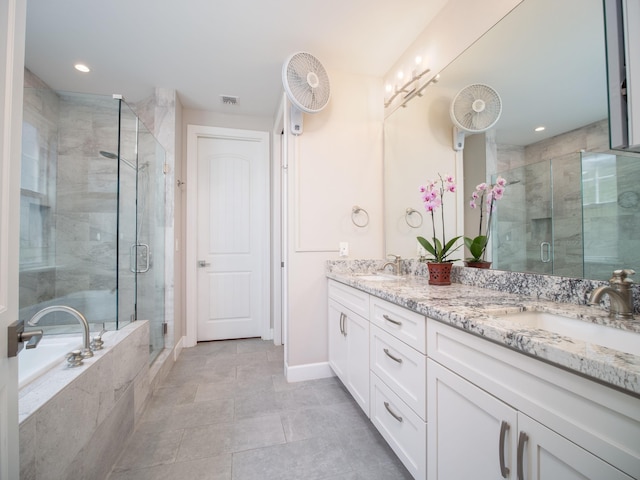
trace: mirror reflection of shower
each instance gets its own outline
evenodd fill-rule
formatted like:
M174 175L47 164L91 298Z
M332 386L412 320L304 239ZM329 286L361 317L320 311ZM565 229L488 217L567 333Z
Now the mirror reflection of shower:
M101 156L110 159L118 160L118 159L131 168L136 171L141 170L147 167L148 163L145 163L138 167L131 162L127 160L127 159L112 152L101 150L99 152Z

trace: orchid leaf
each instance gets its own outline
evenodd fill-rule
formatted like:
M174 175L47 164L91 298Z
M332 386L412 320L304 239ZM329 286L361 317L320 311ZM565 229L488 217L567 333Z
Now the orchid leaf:
M474 260L478 260L481 258L487 245L488 239L485 235L481 235L472 239L466 236L464 239L465 244L469 250Z

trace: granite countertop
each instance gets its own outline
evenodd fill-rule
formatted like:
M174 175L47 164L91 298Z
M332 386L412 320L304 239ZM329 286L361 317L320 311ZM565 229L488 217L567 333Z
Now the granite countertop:
M545 330L528 327L499 316L503 314L526 310L547 312L574 318L585 322L601 324L637 333L640 342L640 320L611 320L604 308L541 300L531 296L509 293L456 283L446 286L430 286L426 277L415 275L403 275L401 279L379 280L368 280L353 272L329 272L327 277L455 327L482 337L520 352L580 374L636 396L640 396L640 356L630 354Z

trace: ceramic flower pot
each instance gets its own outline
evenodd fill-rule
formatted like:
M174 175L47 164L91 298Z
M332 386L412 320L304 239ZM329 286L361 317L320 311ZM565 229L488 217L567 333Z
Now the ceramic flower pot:
M433 262L429 262L427 263L429 274L429 285L451 285L451 277L452 263L450 262L439 263Z
M489 269L491 266L491 262L479 260L480 261L464 261L465 266L475 268L485 269Z

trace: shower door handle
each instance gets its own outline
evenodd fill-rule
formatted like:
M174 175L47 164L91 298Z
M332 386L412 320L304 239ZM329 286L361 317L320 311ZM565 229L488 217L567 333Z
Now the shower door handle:
M133 244L130 249L130 271L134 273L146 273L150 268L150 253L149 244L139 243L137 244Z
M541 242L540 245L540 259L542 263L549 263L551 260L551 244L548 242Z

